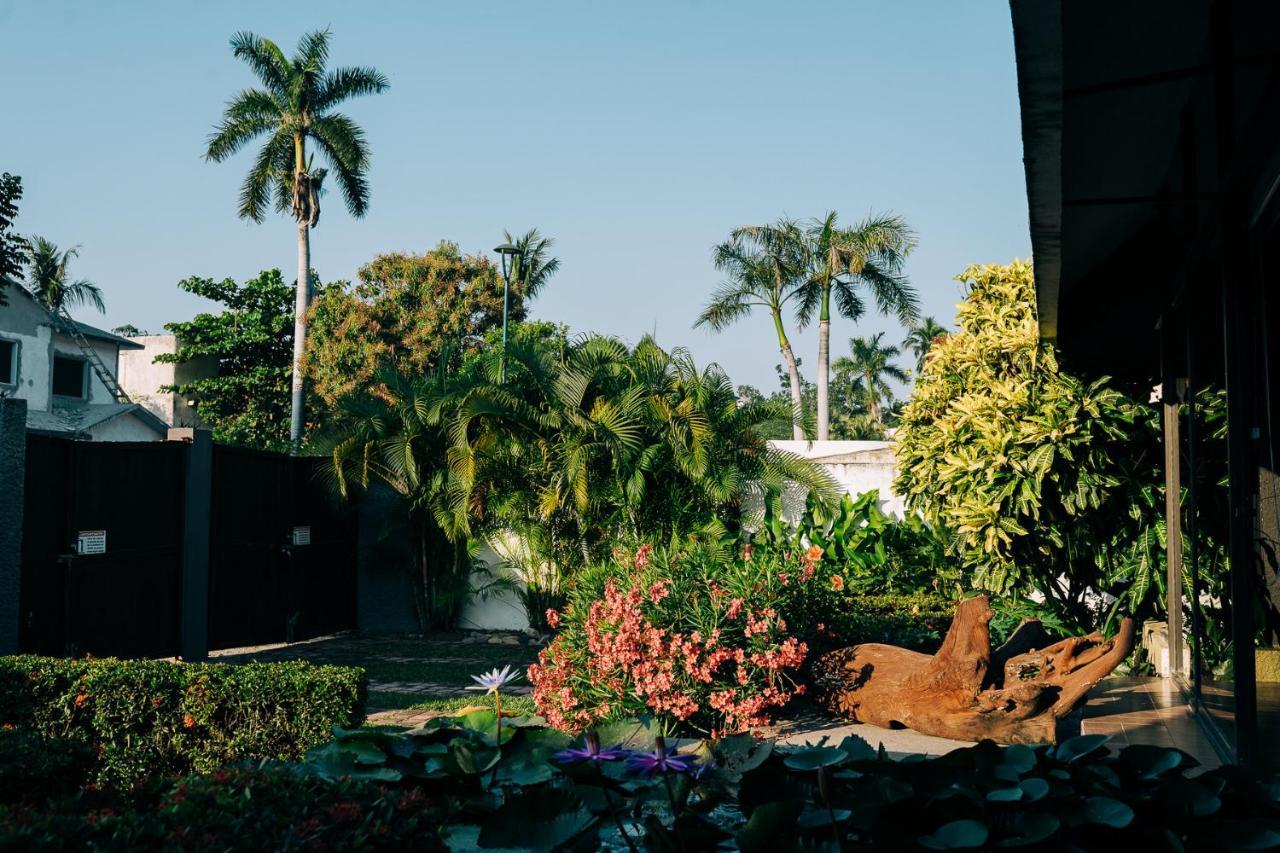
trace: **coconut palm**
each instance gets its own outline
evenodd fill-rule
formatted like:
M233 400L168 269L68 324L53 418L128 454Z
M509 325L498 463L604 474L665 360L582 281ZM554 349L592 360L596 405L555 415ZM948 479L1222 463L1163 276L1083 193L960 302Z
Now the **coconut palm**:
M549 279L559 268L560 260L550 256L550 250L554 243L554 238L543 237L535 227L516 239L509 231L504 231L504 241L516 247L511 270L511 282L523 288L525 300L534 298Z
M892 214L872 214L851 228L839 228L836 212L832 211L813 221L804 233L808 268L798 315L804 326L817 314L818 323L817 412L817 436L820 441L829 437L829 345L832 301L840 315L856 321L866 312L867 297L882 314L895 317L904 324L914 323L918 313L918 298L902 272L903 263L915 244L913 232L902 218Z
M317 225L320 213L320 182L331 169L339 185L347 209L354 217L364 216L370 199L366 176L370 155L364 132L351 118L333 109L348 98L381 92L389 86L386 77L371 67L351 67L327 70L330 34L328 30L305 34L299 41L293 58L289 60L274 42L251 33L239 32L230 39L234 56L245 61L265 88L241 90L227 105L222 120L208 140L206 159L221 163L255 139L267 137L241 187L239 217L261 223L269 207L291 214L297 225L298 260L292 388L291 437L295 447L301 442L304 418L302 361L306 337L306 313L310 292L310 229ZM329 165L329 170L317 166L307 146L310 139Z
M70 262L78 257L79 246L73 246L63 250L46 238L32 235L27 241L29 248L29 265L26 287L35 299L51 311L57 313L63 310L89 304L101 313L106 311L100 288L88 280L71 278L69 271Z
M735 229L728 241L716 247L714 257L715 266L728 275L728 280L717 289L694 326L706 325L718 332L751 313L754 308L762 307L768 310L774 324L779 349L787 368L793 407L792 435L794 439L804 439L800 379L796 359L785 328L783 313L785 306L799 295L805 269L803 232L795 221L784 219L771 226L751 226Z
M911 327L902 346L913 353L916 357L916 367L917 373L923 370L925 359L934 343L940 338L944 337L949 333L946 327L942 326L932 316L926 316L915 325Z
M907 382L909 378L907 372L891 362L902 354L898 347L881 343L885 334L881 332L869 337L854 337L849 340L850 355L836 360L834 367L837 372L850 374L858 380L865 400L867 411L878 425L884 425L884 402L892 398L892 390L886 380L891 379L901 382Z

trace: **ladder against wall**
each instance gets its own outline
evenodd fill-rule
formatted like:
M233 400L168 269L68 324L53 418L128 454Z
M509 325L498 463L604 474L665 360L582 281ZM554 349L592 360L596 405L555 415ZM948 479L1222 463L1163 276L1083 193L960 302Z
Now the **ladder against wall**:
M128 403L132 402L118 381L116 377L81 331L79 326L70 315L64 306L59 306L53 315L58 322L59 331L71 338L84 356L100 380L115 400L120 403Z

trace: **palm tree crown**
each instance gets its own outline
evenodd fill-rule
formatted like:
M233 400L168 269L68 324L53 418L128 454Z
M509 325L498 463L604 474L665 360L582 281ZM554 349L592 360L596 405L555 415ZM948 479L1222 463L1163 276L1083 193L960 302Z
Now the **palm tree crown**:
M332 108L352 97L382 92L389 86L385 76L373 68L355 67L326 70L330 33L326 30L303 35L292 59L287 59L276 43L251 33L238 33L230 40L234 55L247 63L265 88L241 90L227 105L222 120L209 139L205 158L220 163L260 136L268 136L241 188L239 216L261 223L273 196L276 211L290 210L297 221L315 225L320 213L315 183L326 174L306 157L305 142L314 141L333 171L350 214L363 217L368 205L369 189L365 175L371 158L364 132L353 120Z
M74 246L62 250L50 240L39 236L33 236L28 240L30 265L26 287L35 299L52 312L88 304L102 313L106 311L100 288L90 281L83 279L71 279L69 271L70 262L78 256L79 246Z
M925 359L934 343L940 338L944 337L949 333L948 329L940 324L931 316L926 316L920 320L918 324L912 326L902 345L916 356L916 367L917 373L923 370Z
M883 403L892 397L892 390L886 380L891 379L901 382L909 381L909 375L891 361L902 354L897 346L882 344L884 332L868 337L854 337L849 340L850 355L836 360L835 365L836 372L851 374L858 379L868 411L877 424L884 424Z
M902 218L892 214L869 215L851 228L839 228L836 212L830 211L823 218L813 220L804 233L807 273L798 314L802 325L806 325L817 315L819 334L817 397L818 439L827 439L829 426L829 344L832 298L840 315L855 321L861 318L867 309L867 296L882 314L895 317L904 324L914 323L918 313L918 298L902 271L905 259L915 246L914 234Z
M554 244L554 238L542 236L535 227L516 239L509 231L504 231L504 241L516 247L510 280L523 288L525 299L532 299L558 270L560 263L559 259L550 256L550 250Z
M751 226L735 229L728 241L716 247L713 258L716 267L727 274L728 280L719 286L694 326L705 326L720 331L751 313L753 308L760 307L767 309L773 321L779 349L786 364L791 391L793 410L793 438L803 439L800 383L797 365L782 317L785 305L798 296L803 280L805 259L801 230L794 221L784 219L772 226Z

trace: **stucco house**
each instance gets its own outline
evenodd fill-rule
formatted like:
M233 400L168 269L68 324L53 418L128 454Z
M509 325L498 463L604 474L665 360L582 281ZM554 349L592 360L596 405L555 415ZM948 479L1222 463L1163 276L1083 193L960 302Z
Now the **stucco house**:
M27 430L94 441L144 441L165 439L168 427L160 418L107 385L117 375L121 350L142 349L141 345L92 325L60 319L40 304L20 286L5 288L6 305L0 305L0 394L27 400Z

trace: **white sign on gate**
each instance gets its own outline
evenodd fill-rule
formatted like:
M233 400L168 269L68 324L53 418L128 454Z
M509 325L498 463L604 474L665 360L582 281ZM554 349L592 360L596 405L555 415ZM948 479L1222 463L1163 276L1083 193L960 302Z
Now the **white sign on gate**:
M106 530L86 530L78 532L77 536L76 553L82 555L102 554L106 552Z
M311 530L310 526L294 526L292 530L291 540L293 545L307 545L311 544Z

